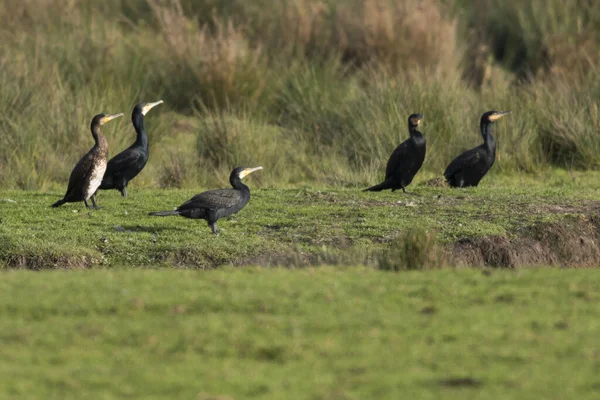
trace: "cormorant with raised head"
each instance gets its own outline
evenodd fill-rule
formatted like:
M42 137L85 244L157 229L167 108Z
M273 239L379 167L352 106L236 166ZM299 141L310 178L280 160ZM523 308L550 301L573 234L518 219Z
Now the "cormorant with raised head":
M70 176L67 190L64 198L51 205L57 207L68 202L76 202L83 201L88 208L90 207L87 202L88 198L92 200L93 208L98 208L94 195L101 182L107 166L108 150L108 145L106 139L100 130L101 126L114 119L123 115L123 113L109 115L99 114L94 117L91 123L91 130L95 143L91 150L81 158L72 171Z
M366 189L363 191L379 191L389 189L393 191L401 189L405 192L405 187L411 183L414 177L421 167L425 158L426 148L426 142L422 133L416 129L423 118L422 114L411 114L408 119L408 128L410 137L399 145L393 152L387 162L385 180L381 183Z
M136 105L133 110L131 118L134 127L137 134L136 140L131 146L115 156L108 162L107 169L99 189L103 190L116 189L120 191L123 197L127 198L127 193L126 189L129 182L140 173L147 163L149 155L148 150L148 137L144 127L144 117L147 112L154 107L164 102L160 100L152 103L141 103Z
M491 127L495 121L510 113L512 111L488 111L482 115L480 122L480 128L484 143L477 147L467 151L458 156L449 164L444 173L444 176L449 185L453 187L462 187L477 186L480 181L494 164L496 151L496 143L494 138L491 133Z
M170 211L152 212L148 215L157 216L164 216L179 215L188 218L206 220L211 229L213 234L218 234L219 230L217 224L218 219L238 212L246 205L250 198L250 189L244 184L241 181L245 176L263 168L261 166L254 168L237 167L231 172L229 180L233 189L220 189L207 191L196 195L181 205L175 210Z

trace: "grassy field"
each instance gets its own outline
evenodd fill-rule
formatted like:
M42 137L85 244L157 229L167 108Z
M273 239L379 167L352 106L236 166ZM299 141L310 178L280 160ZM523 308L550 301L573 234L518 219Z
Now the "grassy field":
M156 270L99 270L84 272L38 272L16 271L3 274L0 283L0 398L79 399L83 398L196 399L395 399L409 397L415 399L525 399L594 399L598 397L600 344L599 271L546 269L513 271L444 270L395 274L360 267L300 269L229 268L207 272Z
M10 267L39 269L62 267L78 268L124 266L176 266L188 268L212 268L223 265L279 265L300 266L324 264L356 264L377 265L386 254L395 262L406 262L403 254L385 253L416 241L415 248L407 249L408 257L424 257L419 264L461 264L469 261L446 256L432 260L425 256L440 249L451 249L459 241L466 239L497 237L513 240L531 234L532 227L556 224L567 228L557 235L580 235L591 244L595 243L594 218L598 210L597 174L554 171L534 177L489 176L481 187L464 190L427 186L427 179L418 179L408 195L397 192L365 193L356 188L286 189L262 188L260 173L250 178L248 183L252 189L252 200L240 213L219 222L222 234L214 238L205 222L177 217L148 217L147 212L174 208L200 190L173 190L139 189L132 185L129 199L122 199L117 191L102 192L98 201L104 208L100 210L86 210L82 203L69 204L53 210L48 206L62 195L62 190L48 193L13 191L0 191L0 242L0 263ZM586 222L592 227L589 232L580 233L581 228L567 221ZM561 265L577 265L578 261L566 259L552 262ZM572 252L586 251L578 245ZM557 236L556 241L566 241L567 237ZM545 263L533 260L532 264Z
M264 399L477 398L596 398L600 392L596 268L600 263L600 2L592 0L126 0L87 1L9 0L0 2L0 334L0 398L195 398L201 400ZM165 103L144 117L150 145L150 162L130 186L128 200L113 191L100 194L101 210L87 211L81 203L50 209L64 193L70 170L93 144L88 125L96 113L130 113L135 103L161 100ZM242 212L219 222L222 234L215 238L203 221L149 217L147 212L172 209L199 191L226 186L233 166L264 166L248 179L253 198ZM513 110L493 127L498 146L496 163L477 189L453 190L438 183L444 169L458 154L481 143L478 118L487 110ZM407 116L413 113L425 114L420 129L428 141L425 161L408 194L360 192L381 180L390 152L407 137ZM111 157L133 142L135 131L126 117L105 128ZM525 267L560 266L570 270Z

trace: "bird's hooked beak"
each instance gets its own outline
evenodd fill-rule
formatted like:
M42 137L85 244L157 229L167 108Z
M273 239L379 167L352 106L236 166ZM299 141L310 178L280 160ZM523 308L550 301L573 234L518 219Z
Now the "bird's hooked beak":
M101 119L100 124L101 125L103 125L112 120L116 118L120 117L124 115L123 113L119 113L117 114L110 114Z
M255 172L256 171L261 170L264 168L261 166L257 166L259 167L251 168L247 168L241 171L240 175L240 179L242 179L251 173Z
M159 100L159 101L151 103L147 103L143 108L142 111L142 115L144 115L154 107L158 105L163 103L163 100Z
M511 111L502 111L492 114L489 118L489 120L493 122L511 113Z

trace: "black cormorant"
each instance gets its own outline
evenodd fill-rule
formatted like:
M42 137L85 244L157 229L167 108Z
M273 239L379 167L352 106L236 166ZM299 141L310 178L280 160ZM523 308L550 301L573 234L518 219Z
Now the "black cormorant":
M425 158L426 148L426 142L422 133L416 129L423 118L422 114L411 114L408 119L408 126L410 138L401 143L393 152L387 162L385 180L381 183L366 189L363 191L379 191L389 189L393 191L401 189L405 192L405 187L411 183L414 177L421 167Z
M98 208L94 195L101 182L107 166L108 146L106 139L100 130L101 126L110 121L123 115L123 113L109 115L99 114L94 117L91 123L91 130L95 143L91 150L81 158L72 171L70 176L67 190L64 198L51 205L57 207L68 202L75 202L84 201L86 207L89 207L87 200L91 198L93 206L93 208Z
M127 197L127 193L126 188L129 182L140 173L147 163L149 155L148 150L148 138L144 126L144 116L149 110L164 102L161 100L153 103L140 103L135 106L132 113L132 122L137 134L136 141L129 147L111 159L108 163L105 174L99 189L103 190L116 189L120 191L123 197Z
M449 164L444 173L444 177L451 187L462 187L477 186L480 181L490 169L495 161L496 143L494 138L491 133L491 127L494 122L511 112L509 111L488 111L482 115L480 122L480 128L484 141L482 145L467 151L458 156Z
M196 195L181 205L175 210L170 211L152 212L148 215L157 216L162 216L179 215L188 218L206 220L211 228L213 234L218 234L217 219L231 215L238 212L246 205L250 198L250 189L240 181L247 175L263 168L259 166L255 168L251 168L237 167L231 172L229 180L233 189L220 189L207 191Z

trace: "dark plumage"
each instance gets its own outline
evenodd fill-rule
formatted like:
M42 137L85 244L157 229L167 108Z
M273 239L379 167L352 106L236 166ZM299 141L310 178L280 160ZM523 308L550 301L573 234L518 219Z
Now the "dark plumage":
M120 191L123 197L127 197L127 193L126 189L129 182L139 174L145 166L148 160L149 155L148 150L148 138L144 126L144 117L147 112L155 106L163 103L163 100L152 103L141 103L136 105L133 110L131 118L134 127L137 134L136 140L131 146L114 157L108 163L105 174L99 189L103 190L116 189Z
M109 115L99 114L94 117L91 123L91 130L95 143L92 149L80 159L72 171L70 176L67 190L64 198L51 205L57 207L68 202L75 202L84 201L86 207L89 207L87 201L90 197L93 204L93 208L98 208L94 195L101 182L107 166L108 148L107 142L100 130L101 126L115 118L122 116L123 113Z
M408 119L408 126L410 137L399 145L393 152L387 162L385 180L381 183L366 189L363 191L379 191L389 189L393 191L401 189L405 192L405 187L411 183L414 177L421 167L425 158L426 148L426 142L422 133L416 129L423 118L422 114L411 114Z
M196 195L181 205L176 210L168 211L152 212L148 215L157 216L162 216L179 215L188 218L206 220L211 228L213 234L218 234L217 219L231 215L238 212L246 205L250 198L250 188L241 182L244 177L253 172L262 169L262 167L248 168L238 167L233 170L230 175L230 183L233 189L220 189L207 191Z
M491 126L497 120L510 113L510 111L488 111L482 115L480 122L480 128L484 141L482 145L467 151L458 156L449 164L444 173L444 177L451 187L462 187L477 186L480 181L490 169L495 161L496 147L496 143L494 138L491 133Z

